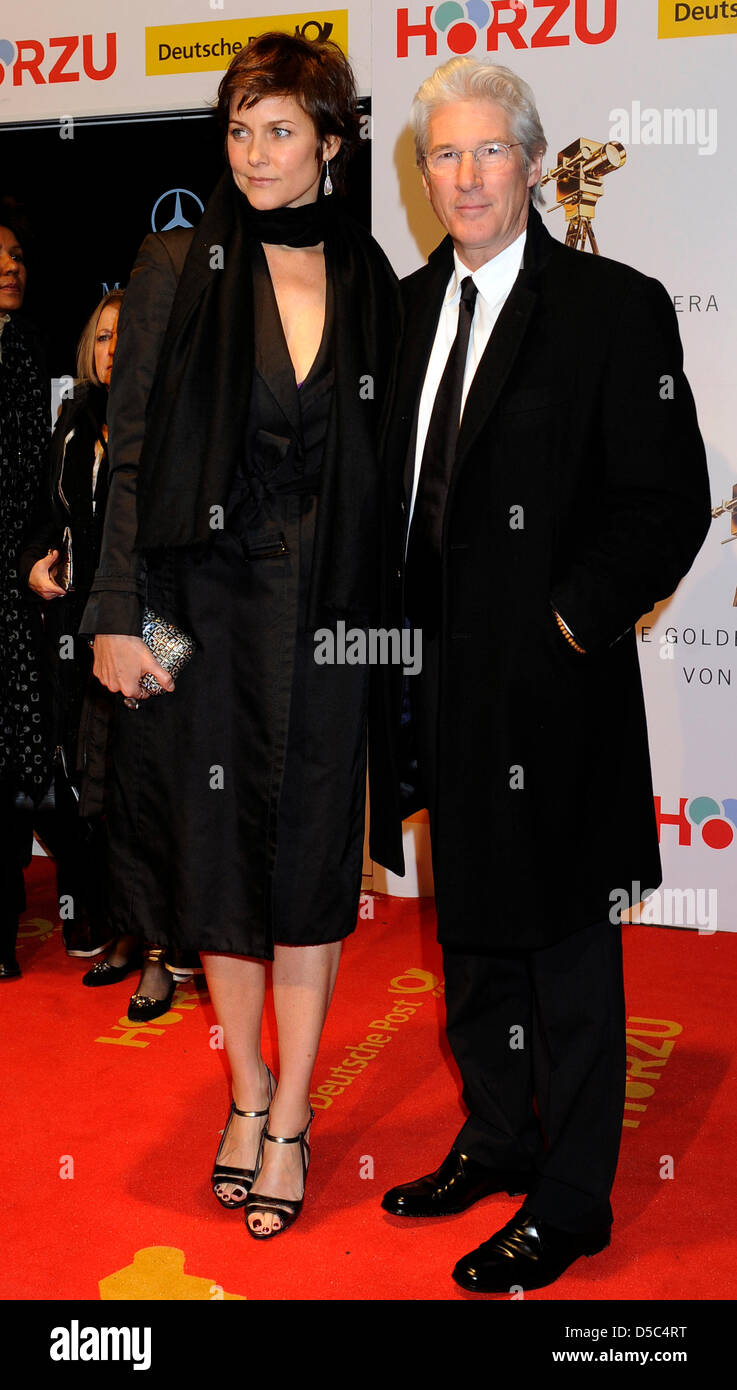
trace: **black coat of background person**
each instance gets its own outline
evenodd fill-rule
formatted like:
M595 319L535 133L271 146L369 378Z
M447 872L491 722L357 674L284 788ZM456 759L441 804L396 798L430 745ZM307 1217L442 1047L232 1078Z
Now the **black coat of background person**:
M440 790L440 817L428 793L440 938L446 946L472 949L543 946L610 915L612 890L655 889L661 880L645 715L634 627L640 617L674 590L702 544L710 519L706 462L672 305L661 284L620 263L567 249L551 237L531 206L523 268L498 321L468 394L447 502L442 552L443 600L439 729L435 761L427 780ZM402 282L406 326L388 441L385 623L400 624L410 445L424 376L453 259L447 236L422 268ZM373 802L372 854L401 873L398 790L401 771L398 733L401 692L396 672L388 670L380 693L387 734ZM579 655L557 630L551 605L559 611L588 654Z
M73 773L77 760L77 741L83 700L93 666L87 641L78 637L79 623L97 567L107 495L107 456L104 450L96 481L94 514L92 503L92 471L97 440L104 444L102 433L107 407L107 389L103 386L83 383L75 387L73 396L62 404L51 441L48 468L19 562L19 577L26 587L31 568L52 549L59 549L66 525L71 527L75 587L64 597L38 603L44 616L46 667L51 689L52 747L63 747L67 768Z
M63 923L65 942L74 947L101 945L110 937L107 906L105 829L100 815L106 770L103 744L95 803L91 803L79 745L92 743L95 720L108 718L113 696L92 677L92 653L78 629L97 565L107 499L107 455L103 433L108 391L100 384L77 383L72 396L62 403L51 441L48 461L18 567L21 583L44 619L44 670L54 762L51 805L36 816L35 827L45 845L57 861L57 890L60 902L67 896L73 904L73 914ZM43 601L27 587L33 565L52 549L59 549L67 525L72 535L73 587L65 596ZM103 446L95 482L94 507L92 489L93 467L99 447Z

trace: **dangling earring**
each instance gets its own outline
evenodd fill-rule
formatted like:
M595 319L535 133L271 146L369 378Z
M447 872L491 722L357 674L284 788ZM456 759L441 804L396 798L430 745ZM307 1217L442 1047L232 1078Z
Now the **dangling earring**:
M333 184L330 176L329 165L329 160L325 160L326 168L326 176L324 186L324 192L325 196L331 195L333 191Z

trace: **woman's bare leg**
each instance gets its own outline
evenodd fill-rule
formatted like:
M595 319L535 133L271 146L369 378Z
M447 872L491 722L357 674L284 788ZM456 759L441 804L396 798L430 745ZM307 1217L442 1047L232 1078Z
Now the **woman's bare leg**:
M246 957L219 953L200 952L209 992L218 1022L223 1027L223 1041L232 1073L232 1097L239 1110L266 1110L268 1103L268 1081L266 1068L261 1055L261 1030L265 994L266 962ZM251 1119L233 1115L228 1134L228 1141L219 1159L220 1164L248 1170L255 1167L260 1137L266 1118ZM246 1194L237 1182L219 1184L217 1190L220 1195L238 1200Z
M273 991L279 1041L279 1081L270 1114L269 1131L274 1135L291 1138L304 1129L309 1119L309 1093L323 1026L335 984L342 942L302 947L276 945L273 968ZM265 1143L262 1167L251 1189L254 1195L298 1199L304 1194L300 1146ZM252 1212L248 1219L250 1227L264 1234L282 1225L278 1217L264 1212Z

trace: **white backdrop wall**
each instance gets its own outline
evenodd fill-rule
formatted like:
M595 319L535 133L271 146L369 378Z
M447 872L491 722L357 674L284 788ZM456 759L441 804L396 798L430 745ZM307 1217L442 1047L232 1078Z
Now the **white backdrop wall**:
M730 497L737 478L734 413L737 312L732 254L737 205L734 169L737 146L737 7L670 0L466 0L350 3L339 9L292 12L271 0L245 5L222 0L66 0L61 15L57 0L36 0L7 12L0 29L0 124L198 108L211 101L232 46L271 26L310 33L329 32L350 52L362 94L373 97L374 232L401 275L416 269L441 236L422 194L406 123L411 96L428 72L455 53L483 55L517 69L533 85L549 142L547 168L573 139L619 140L627 149L626 165L608 176L594 223L602 254L621 259L662 280L673 297L707 447L714 505ZM737 758L734 733L737 680L737 540L729 545L729 515L717 518L693 569L674 597L645 617L639 627L640 655L646 692L666 883L642 919L737 931ZM390 880L392 891L422 892L427 875L412 862L406 880ZM595 815L605 789L594 786L582 815ZM547 224L561 238L566 234L563 212L554 209ZM407 835L412 855L425 842L416 825ZM552 183L546 192L549 208L556 202Z

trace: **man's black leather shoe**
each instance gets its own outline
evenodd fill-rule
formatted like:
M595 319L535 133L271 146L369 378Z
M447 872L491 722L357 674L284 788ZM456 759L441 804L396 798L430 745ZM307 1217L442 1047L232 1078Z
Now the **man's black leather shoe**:
M383 1198L382 1208L394 1215L414 1217L434 1217L461 1213L485 1196L501 1192L516 1195L527 1192L530 1175L511 1170L491 1169L452 1148L447 1157L436 1171L415 1181L392 1188Z
M509 1293L511 1289L535 1290L551 1284L581 1255L590 1256L605 1248L610 1242L610 1227L586 1233L567 1232L540 1221L523 1207L507 1224L488 1240L457 1263L452 1277L465 1290L482 1293Z
M0 961L0 980L8 980L21 978L21 971L16 958Z

